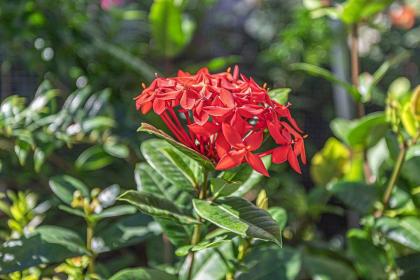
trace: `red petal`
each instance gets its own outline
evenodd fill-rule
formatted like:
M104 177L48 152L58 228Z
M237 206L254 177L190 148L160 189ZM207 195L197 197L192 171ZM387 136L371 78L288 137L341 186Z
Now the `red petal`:
M153 109L155 113L159 115L163 113L164 112L166 108L165 107L165 102L161 100L157 99L156 98L153 102Z
M246 159L247 161L253 169L262 174L265 176L269 177L268 171L267 170L264 165L260 157L251 153L252 152L248 152L246 155Z
M280 164L285 162L288 158L288 154L290 149L290 146L288 145L286 146L280 146L274 149L272 155L272 162L276 164Z
M224 170L233 168L241 164L245 155L245 151L241 150L242 151L234 151L229 153L222 157L216 166L216 170Z
M261 145L263 141L263 131L256 131L258 132L254 132L248 136L245 140L245 144L251 147L247 150L252 151L257 150Z
M220 128L220 126L218 126L211 122L207 122L202 126L195 124L188 125L189 129L195 134L202 136L209 136L218 132Z
M302 173L300 168L298 160L296 154L292 151L294 150L289 150L288 155L288 161L290 165L296 172L300 174Z
M201 114L196 114L195 112L194 117L194 121L199 125L203 125L208 121L209 117L209 116L206 112L202 111Z
M224 89L222 89L220 93L220 98L223 103L228 107L233 108L235 105L233 97L231 92L228 91Z
M203 108L209 115L216 116L224 116L231 111L231 108L226 108L214 106L207 106Z
M141 112L144 114L146 114L151 110L153 102L152 104L152 102L148 102L144 104L141 107Z
M306 158L306 154L303 139L301 138L296 142L295 146L296 154L300 156L303 164L306 164L307 160Z
M239 133L233 129L233 127L226 123L222 123L222 128L223 134L229 144L235 147L239 148L243 147L242 139Z
M187 92L184 91L184 92L181 97L180 103L181 107L187 110L188 110L192 109L195 103L195 101L194 99L189 97Z
M273 138L277 145L278 144L284 144L288 143L286 139L284 137L280 132L280 127L277 119L273 121L267 121L267 126L270 134Z
M219 157L220 158L224 157L230 149L231 148L229 144L224 137L223 134L219 134L219 136L218 136L215 144L216 146L216 151Z

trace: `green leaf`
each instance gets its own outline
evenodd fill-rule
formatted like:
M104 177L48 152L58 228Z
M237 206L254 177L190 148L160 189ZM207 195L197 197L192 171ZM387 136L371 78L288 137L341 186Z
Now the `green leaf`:
M100 244L94 250L98 253L107 252L139 243L159 234L161 233L159 227L149 216L139 213L137 214L120 218L115 222L110 223L104 226L99 225L94 238L96 244Z
M355 123L351 121L350 120L337 118L337 119L332 120L330 123L330 127L334 135L342 141L348 145L349 145L348 136L348 134L351 129L354 125Z
M389 130L389 126L386 120L385 114L382 112L375 112L377 113L372 113L354 122L351 129L348 131L347 138L350 146L355 147L360 147L369 148L373 146L379 142L385 135L388 130Z
M114 206L106 209L101 212L98 214L93 215L93 218L99 220L106 218L117 217L125 215L133 214L136 212L136 208L128 205L117 205L119 206Z
M168 149L172 147L169 144L162 140L154 139L149 139L151 140L144 141L141 146L141 150L146 160L153 168L157 172L168 181L181 189L192 189L195 182L191 181L190 178L177 166L181 165L186 168L188 168L185 162L181 164L182 159L178 157L176 164L170 157L164 149Z
M99 146L92 146L81 153L77 159L76 158L75 164L76 168L77 168L82 171L91 171L100 169L105 167L112 163L113 159L109 154L105 152L103 148Z
M123 159L128 158L129 154L129 149L126 145L119 143L114 142L116 141L106 141L103 147L105 151L106 152L112 156Z
M288 101L288 96L291 91L291 89L289 88L275 88L277 89L273 89L268 92L270 98L283 105L286 105Z
M341 16L342 20L347 24L353 24L361 22L361 21L370 19L376 14L380 12L390 5L394 0L347 0L343 8Z
M369 213L373 208L374 203L378 197L378 192L375 186L370 185L360 182L353 182L339 181L329 185L327 188L340 200L347 206L357 211L362 214Z
M82 182L77 179L67 175L63 175L61 176L55 176L50 179L49 184L52 191L64 202L69 205L70 205L73 199L73 194L76 190L80 191L83 197L89 197L89 191L87 187Z
M194 199L193 204L195 210L199 216L222 228L238 234L243 237L251 237L264 240L272 241L281 246L281 237L279 227L276 221L271 217L267 211L260 209L245 199L237 197L226 197L228 198L221 199L216 203Z
M257 247L250 252L245 258L244 263L248 270L238 275L235 279L242 280L270 280L274 279L279 280L291 280L296 279L300 271L301 263L301 257L299 251L289 247L285 247L280 250L278 248L268 247Z
M45 153L42 149L38 148L36 148L34 152L34 168L36 172L40 172L41 169L45 161L46 157Z
M226 240L218 238L217 240L205 240L193 246L194 245L188 245L180 247L176 250L175 254L178 256L185 256L189 253L191 252L195 252L211 248L218 247L227 242L231 242L228 240Z
M185 155L201 164L204 168L210 170L214 170L214 164L208 158L203 155L177 141L170 136L164 132L146 123L142 123L138 131L142 131L147 133L152 134L166 141L170 144L176 148Z
M347 234L348 245L351 255L354 259L355 264L358 271L360 272L364 279L386 279L387 274L386 269L387 263L386 254L384 250L374 245L370 238L369 234L367 232L360 229L351 229Z
M227 181L222 178L216 177L218 178L211 178L210 180L210 184L211 190L213 194L215 197L222 196L227 196L233 193L241 186L241 182L231 182Z
M350 266L336 258L318 255L313 255L306 252L303 256L303 265L304 269L311 277L311 279L318 279L341 280L356 280L357 278L356 274Z
M135 191L127 191L119 197L119 200L127 202L137 207L141 211L145 213L150 215L173 220L186 224L197 223L197 220L189 214L182 210L171 201L164 198L160 196L145 192Z
M31 148L31 146L28 142L20 140L17 140L15 145L14 148L15 153L19 161L19 164L23 166L25 164L26 160L26 159Z
M334 179L339 179L343 177L346 172L348 172L351 154L349 149L339 141L334 138L329 138L322 149L315 154L312 159L310 168L311 176L315 183L322 186L325 185Z
M182 12L182 8L180 7L180 3L174 0L155 0L150 10L149 19L151 27L153 41L157 50L165 57L174 57L180 52L191 39L193 31L195 27L194 23L186 18L183 17Z
M195 259L194 264L191 275L191 279L188 278L189 272L190 263L190 259L186 258L179 272L179 280L204 280L202 279L220 280L225 279L226 274L228 270L227 264L225 260L234 258L234 254L232 248L229 244L223 244L217 252L215 249L203 250L195 253Z
M286 210L280 207L271 207L273 208L269 208L268 211L275 221L278 223L280 231L283 231L284 227L285 228L287 221L287 214Z
M72 208L66 205L59 205L58 208L63 211L72 215L73 215L81 217L85 219L86 217L85 213L80 209L78 209Z
M195 176L194 171L190 168L190 164L189 164L182 159L183 155L183 154L179 152L172 146L168 145L168 147L162 147L162 151L169 160L180 170L181 170L184 175L190 180L193 185L193 186L197 186L198 181L196 177Z
M83 121L81 125L83 132L88 133L94 131L108 129L112 128L116 125L115 121L111 118L106 116L97 116Z
M190 194L172 185L151 168L148 164L144 163L136 164L135 173L135 178L138 190L160 195L173 202L178 206L182 207L187 204L190 204L191 198ZM176 246L181 246L190 242L192 232L192 228L169 220L160 219L156 219L171 242Z
M136 279L147 280L176 280L177 278L173 275L166 273L166 272L155 269L147 268L129 268L120 271L111 277L110 280L132 280Z
M0 247L0 251L2 256L0 259L0 274L7 274L16 271L22 271L30 267L37 266L41 264L55 263L59 263L68 258L89 254L87 250L83 247L83 242L77 234L67 229L54 226L40 226L35 232L33 236L15 240L11 239L6 242Z
M412 216L408 216L399 219L395 218L382 217L377 221L376 226L387 238L393 241L403 245L417 251L420 251L420 219L416 217Z
M355 101L360 101L361 97L361 95L359 91L352 85L335 77L334 74L327 70L323 68L313 65L305 63L295 63L291 65L291 69L294 70L303 71L313 76L323 78L331 82L340 86L346 90L352 96Z

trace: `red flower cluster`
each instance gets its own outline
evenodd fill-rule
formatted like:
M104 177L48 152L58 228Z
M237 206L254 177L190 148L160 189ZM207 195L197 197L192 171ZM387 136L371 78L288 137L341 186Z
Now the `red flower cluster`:
M246 162L255 170L269 177L269 175L260 157L271 154L273 163L279 164L288 161L294 170L301 173L298 157L306 164L306 159L303 140L301 132L286 106L280 104L270 98L265 87L260 87L252 78L248 78L240 73L236 66L232 74L229 68L225 73L210 74L206 68L201 69L194 75L180 71L177 77L171 78L157 78L145 89L136 99L136 108L145 114L152 110L161 117L178 141L206 156L217 164L216 169L221 170L230 169ZM276 147L262 152L256 152L262 145L265 133L275 141Z

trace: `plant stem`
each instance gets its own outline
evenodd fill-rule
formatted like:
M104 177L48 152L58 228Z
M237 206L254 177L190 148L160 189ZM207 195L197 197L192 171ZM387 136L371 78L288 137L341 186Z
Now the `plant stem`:
M352 83L358 90L360 85L359 80L360 71L359 54L359 43L358 24L353 24L351 31L351 69ZM363 166L365 178L367 183L371 183L373 178L371 170L368 163L367 154L366 149L363 152ZM361 101L357 101L357 117L360 118L365 115L365 109L363 104Z
M86 246L91 255L89 257L88 271L90 274L94 274L95 272L95 260L96 256L92 248L92 243L94 235L94 223L87 221L86 241L87 242Z
M251 243L252 239L250 238L244 238L246 239L241 239L241 242L238 249L238 254L236 258L237 262L237 263L241 263L244 259L250 248L252 244ZM234 280L235 272L237 271L229 271L226 275L225 280Z
M352 26L351 35L351 69L352 83L358 90L359 86L360 65L359 62L359 50L358 43L359 45L358 30L358 26L359 25L355 24ZM360 117L364 116L365 112L363 104L359 101L357 101L357 113L358 117Z
M194 225L194 229L192 238L191 243L191 245L195 245L199 243L200 242L201 234L201 223L202 221L199 217L199 223ZM207 195L208 177L208 173L206 172L205 171L203 179L203 183L200 189L199 196L198 194L199 199L204 200L206 199ZM192 279L192 273L194 264L195 256L195 252L192 252L189 254L190 262L188 273L188 278L186 279Z
M393 190L396 182L398 178L402 167L405 160L407 149L407 144L403 143L400 148L399 154L390 179L386 188L383 198L383 207L376 213L375 214L376 217L381 217L383 214L389 202Z

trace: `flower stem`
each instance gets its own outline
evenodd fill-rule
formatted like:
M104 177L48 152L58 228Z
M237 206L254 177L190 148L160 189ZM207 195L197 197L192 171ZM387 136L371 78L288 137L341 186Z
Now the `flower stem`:
M194 225L194 229L192 239L191 241L191 245L195 245L199 243L201 238L201 223L202 221L199 217L199 223ZM205 171L203 179L203 183L200 189L199 195L199 199L204 200L206 199L207 195L207 189L208 173L206 172ZM188 278L186 279L192 279L192 273L194 264L195 256L195 252L191 252L189 255L190 261L188 273Z
M90 253L89 259L88 270L89 274L94 274L95 272L95 260L96 256L92 248L93 239L94 235L94 223L88 221L87 223L86 240L87 244L86 245L87 249Z
M383 197L383 207L376 213L375 214L376 217L381 217L389 202L393 190L396 182L398 178L402 167L405 160L407 149L407 144L403 143L400 148L399 154L390 179L389 181Z

